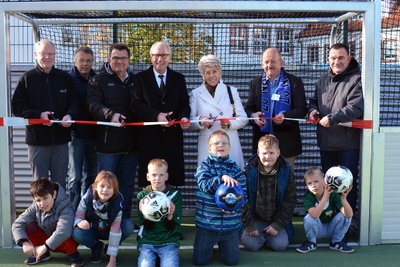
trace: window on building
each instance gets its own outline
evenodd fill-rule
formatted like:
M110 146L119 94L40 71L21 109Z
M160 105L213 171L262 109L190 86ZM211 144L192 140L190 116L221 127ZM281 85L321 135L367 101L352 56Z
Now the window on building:
M383 63L397 63L398 60L396 59L398 58L397 54L398 48L399 50L398 43L400 41L393 39L386 39L382 41L381 56Z
M324 54L324 63L328 63L329 61L329 54L330 44L324 44L323 52Z
M253 30L253 53L258 55L263 53L269 46L270 40L270 28L260 27L254 27Z
M238 26L232 26L230 29L230 40L229 45L230 53L242 54L246 54L248 50L248 27L246 26L240 25Z
M280 50L282 55L292 55L293 41L293 31L289 29L276 29L276 47Z
M307 62L310 63L319 63L319 47L317 46L309 46L307 50Z

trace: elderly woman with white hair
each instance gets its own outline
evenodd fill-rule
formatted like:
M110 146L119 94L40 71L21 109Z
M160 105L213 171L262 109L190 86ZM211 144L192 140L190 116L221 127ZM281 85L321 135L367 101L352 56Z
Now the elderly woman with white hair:
M192 123L190 129L199 130L198 145L198 167L208 155L208 139L211 134L218 129L222 129L227 132L230 140L230 159L234 160L242 169L244 166L244 162L242 150L237 130L243 128L247 123L247 117L237 90L235 87L225 85L221 79L222 75L221 62L215 55L206 55L201 58L198 67L203 78L203 82L200 87L192 90L190 98L191 120L209 120L198 123ZM242 118L245 120L217 120L223 118L233 118L231 117Z

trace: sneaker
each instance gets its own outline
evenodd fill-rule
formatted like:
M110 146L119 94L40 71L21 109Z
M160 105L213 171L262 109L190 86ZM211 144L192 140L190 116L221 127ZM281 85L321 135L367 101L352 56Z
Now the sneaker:
M77 250L75 253L71 254L68 255L69 259L71 263L70 267L80 267L84 265L84 263L81 257L79 252Z
M346 244L346 243L341 241L341 242L330 243L329 246L330 249L339 251L345 253L353 253L354 251L354 249Z
M30 256L23 262L28 265L33 265L38 264L42 262L47 261L51 259L51 256L49 251L48 251L44 254L37 260L36 257L32 256Z
M317 247L316 243L309 241L307 241L302 244L302 245L295 249L297 250L297 251L301 253L305 253L315 250Z
M103 253L104 243L100 241L98 241L95 246L91 249L91 262L94 263L99 263L101 262L103 257Z

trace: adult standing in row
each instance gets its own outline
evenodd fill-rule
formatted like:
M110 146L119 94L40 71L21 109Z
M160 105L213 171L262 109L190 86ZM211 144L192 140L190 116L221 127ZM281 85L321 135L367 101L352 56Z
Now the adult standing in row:
M248 121L239 119L246 119L247 117L240 99L237 88L225 85L222 80L222 71L220 59L214 55L208 55L202 57L199 62L198 67L203 79L201 86L193 90L190 97L191 120L212 120L209 122L191 123L191 129L200 130L198 141L198 149L197 166L200 166L203 160L207 158L209 154L207 145L209 137L212 133L221 128L225 130L229 137L231 148L230 158L242 169L244 168L244 162L241 144L237 130L242 128L246 125ZM212 121L213 119L236 117L240 120Z
M129 107L130 99L130 93L133 87L132 75L128 74L127 70L129 66L130 52L129 48L125 44L119 43L115 43L110 46L108 62L105 63L101 72L89 81L87 102L90 112L95 120L117 123L122 122L134 122L134 116ZM121 189L120 191L124 199L122 219L130 218L131 212L135 181L137 161L137 136L135 127L96 126L96 143L98 166L99 170L111 171L117 175Z
M169 68L168 66L171 59L171 50L168 44L161 42L155 42L150 49L150 56L152 64L148 69L139 73L134 76L134 87L132 93L131 109L140 121L146 121L167 122L173 120L178 120L186 122L179 125L146 126L139 129L139 186L146 186L148 182L146 178L147 166L150 160L154 158L162 158L166 160L170 167L169 178L169 183L175 186L179 186L184 184L183 136L183 130L188 129L190 125L189 119L190 114L189 99L185 79L183 75Z
M248 101L245 107L248 116L254 118L253 122L253 153L257 153L257 146L259 138L266 134L272 134L278 138L280 146L280 153L289 163L293 170L296 157L302 153L302 146L299 125L297 121L283 120L286 118L304 118L307 113L307 107L303 82L301 79L285 71L283 67L284 63L279 50L275 48L269 48L264 51L261 63L264 73L250 82L250 89ZM268 119L261 119L264 117Z
M79 203L80 199L86 192L89 186L93 183L97 173L97 163L95 143L95 128L93 125L73 124L71 127L71 141L69 144L69 162L68 169L67 188L73 207L76 209ZM95 72L92 68L94 60L94 53L90 47L83 46L77 48L74 55L74 67L71 69L70 73L73 78L77 91L77 96L79 103L79 110L76 119L81 120L93 120L89 112L86 104L87 94L88 80L95 76Z
M341 43L337 43L332 46L329 51L329 72L323 75L317 83L314 95L310 100L309 105L309 115L310 119L320 119L317 129L317 143L320 149L321 161L322 169L325 174L331 166L342 165L350 169L354 178L353 187L348 196L348 200L353 210L356 211L356 205L358 190L358 169L360 157L361 129L340 126L339 123L347 122L358 119L363 119L364 104L361 80L361 73L359 64L354 58L350 56L348 46Z
M11 101L11 108L14 115L19 117L43 119L47 120L52 119L57 119L61 120L61 125L57 123L49 123L41 125L36 125L26 126L26 144L28 145L29 161L33 171L34 178L49 177L55 182L59 183L64 189L66 185L66 181L68 165L68 143L71 139L70 130L70 123L66 122L76 115L79 107L75 97L76 91L72 77L68 73L54 67L55 62L56 50L54 43L46 39L35 42L34 56L37 61L36 67L24 73L18 83L14 94Z

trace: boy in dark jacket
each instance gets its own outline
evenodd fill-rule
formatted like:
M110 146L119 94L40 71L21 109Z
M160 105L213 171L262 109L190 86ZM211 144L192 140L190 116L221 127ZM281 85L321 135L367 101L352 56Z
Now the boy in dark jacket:
M273 135L267 134L260 138L258 145L257 154L251 158L245 168L248 200L242 212L242 216L243 222L246 228L241 237L241 241L246 250L255 251L265 246L275 251L282 251L286 249L290 241L293 237L294 231L291 219L296 202L295 181L292 169L286 160L280 156L279 143L278 139Z
M34 265L50 259L50 251L59 252L67 254L71 262L71 267L83 266L84 264L78 251L77 250L78 244L71 239L72 228L74 217L74 213L69 199L64 190L59 184L52 182L46 178L40 178L31 184L30 194L35 202L21 214L12 225L12 233L17 244L23 247L23 252L30 256L24 262L28 265Z

